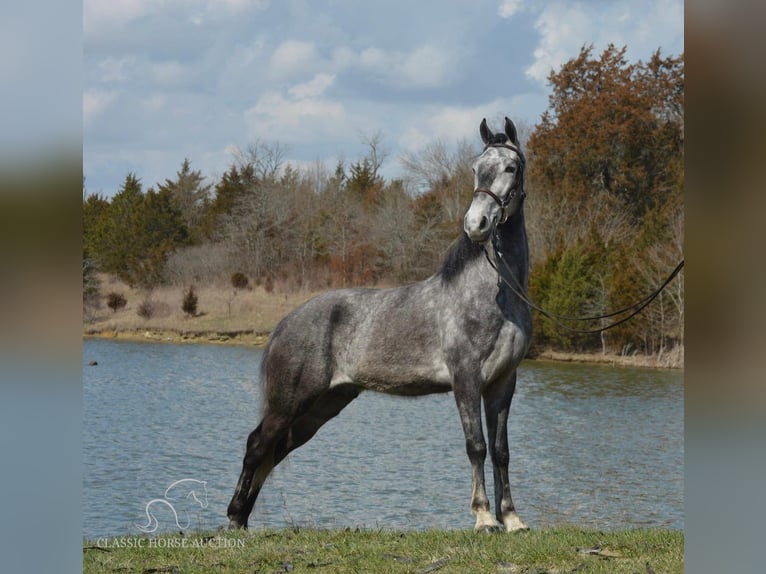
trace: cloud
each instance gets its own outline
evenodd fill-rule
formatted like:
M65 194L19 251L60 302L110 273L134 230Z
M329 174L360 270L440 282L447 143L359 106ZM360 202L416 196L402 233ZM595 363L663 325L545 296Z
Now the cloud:
M288 94L298 100L310 98L315 98L322 95L333 83L335 79L335 75L321 73L316 75L313 79L307 82L293 86L288 90Z
M93 89L87 90L83 93L83 121L86 126L92 122L113 104L117 97L117 93L113 91L108 91Z
M598 52L609 42L628 45L628 59L645 58L662 44L665 54L677 54L683 45L683 0L599 0L523 2L519 0L480 0L439 4L439 26L433 26L433 6L399 0L376 4L330 1L202 0L83 0L84 91L78 89L75 98L82 98L84 156L88 156L89 182L105 190L119 184L128 169L138 169L149 184L156 177L171 177L186 154L199 166L220 173L226 164L225 145L263 138L289 144L296 161L364 153L360 135L382 132L393 158L403 150L415 150L433 140L477 142L477 125L483 116L495 125L503 116L535 122L547 104L546 76L590 42ZM171 158L164 169L152 153Z
M153 85L158 86L176 86L192 78L193 74L187 67L176 61L159 61L151 64L148 69Z
M97 66L99 73L99 81L103 83L119 83L129 80L131 69L135 67L136 61L135 57L131 56L119 57L121 58L109 57L104 59L99 62Z
M350 55L348 51L336 54L336 58L341 57L345 58L349 63L354 62L358 68L369 74L380 83L401 89L437 88L446 85L453 77L455 68L454 64L455 56L449 50L432 45L421 45L408 52L402 51L386 51L373 47L361 51L355 59Z
M518 97L512 98L497 98L472 106L429 106L413 117L407 122L408 126L403 132L397 143L401 147L409 151L416 151L426 144L435 140L454 142L463 139L474 141L478 136L479 124L482 118L487 118L491 123L498 113L516 116L512 110L520 110Z
M524 71L529 78L545 84L551 71L556 70L566 61L576 56L584 45L593 44L596 51L604 49L611 43L620 46L627 46L630 60L645 59L658 48L662 47L664 52L677 54L683 50L683 0L619 0L608 3L576 3L557 1L546 4L537 17L535 27L541 38L533 53L533 63Z
M457 56L450 50L429 44L415 46L410 51L398 50L386 50L373 46L356 50L344 45L334 47L330 55L322 54L314 43L305 41L288 40L279 45L273 52L269 61L269 73L272 79L298 78L312 72L315 76L313 81L320 82L344 73L367 79L384 86L400 90L439 88L449 84L455 75L455 60Z
M506 18L511 18L515 14L516 14L521 7L521 0L501 0L498 9L498 13L501 17Z
M553 4L546 7L535 23L535 27L541 36L540 41L533 53L534 61L525 72L527 76L540 82L545 83L552 69L556 69L568 59L578 54L581 46L593 39L592 26L597 14L588 14L583 6L574 4Z
M304 84L298 86L297 92L288 90L288 98L277 91L270 91L263 94L254 106L245 111L244 115L250 136L254 139L264 138L277 140L288 143L300 142L307 138L321 138L330 136L345 119L345 110L341 103L317 97L312 97Z
M112 24L124 24L136 19L150 12L152 4L150 0L112 0L108 3L101 0L83 0L83 25L86 32L92 29Z
M416 152L429 143L435 141L443 141L449 144L463 140L479 145L479 125L482 118L486 118L491 129L497 131L503 129L503 120L506 116L513 120L521 134L532 127L541 108L541 100L546 98L535 92L526 92L507 97L499 97L483 101L474 105L428 105L398 118L398 137L396 143L399 148L411 152Z
M119 29L132 22L149 16L177 21L187 20L201 25L205 20L218 18L237 14L248 9L262 10L268 7L270 0L167 0L158 2L157 0L83 0L83 30L86 36L108 29Z
M272 74L277 77L289 77L300 73L312 68L318 56L315 45L310 42L290 40L284 42L277 47L271 57L270 62L270 70Z

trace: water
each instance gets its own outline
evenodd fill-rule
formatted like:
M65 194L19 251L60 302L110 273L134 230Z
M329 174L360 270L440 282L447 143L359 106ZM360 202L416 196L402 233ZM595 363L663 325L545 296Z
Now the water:
M257 425L260 411L258 374L261 351L253 348L85 340L84 361L96 360L99 365L83 367L83 537L90 538L140 534L139 526L150 526L146 506L157 520L157 532L178 531L180 527L213 529L226 523L226 508L240 471L246 436ZM511 488L519 515L532 527L567 524L604 529L660 527L683 529L683 381L679 372L527 361L521 367L509 425ZM250 521L251 528L289 526L465 529L474 526L469 510L470 466L464 451L464 440L452 393L411 399L364 393L277 468L261 493ZM487 460L488 491L492 497L492 470ZM184 479L168 493L167 486ZM198 497L183 496L193 489Z

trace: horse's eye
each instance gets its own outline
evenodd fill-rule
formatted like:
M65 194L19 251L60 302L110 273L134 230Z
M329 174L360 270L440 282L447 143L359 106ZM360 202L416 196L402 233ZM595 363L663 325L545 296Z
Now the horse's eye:
M515 172L515 166L511 165L508 165L505 169L504 171L508 173L512 173Z

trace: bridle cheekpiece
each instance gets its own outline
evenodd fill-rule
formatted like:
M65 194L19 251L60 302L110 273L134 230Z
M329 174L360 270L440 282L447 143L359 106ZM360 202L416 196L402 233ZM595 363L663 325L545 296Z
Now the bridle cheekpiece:
M520 159L520 165L521 173L510 190L506 197L502 199L488 188L478 187L474 190L474 196L479 193L483 193L488 195L499 205L501 212L501 216L499 220L499 224L504 223L507 218L506 209L510 203L517 197L517 194L520 190L520 198L522 202L525 199L526 195L522 185L523 179L523 170L525 162L524 157L519 148L506 143L490 143L485 146L483 153L490 147L497 148L501 147L509 149L515 152Z

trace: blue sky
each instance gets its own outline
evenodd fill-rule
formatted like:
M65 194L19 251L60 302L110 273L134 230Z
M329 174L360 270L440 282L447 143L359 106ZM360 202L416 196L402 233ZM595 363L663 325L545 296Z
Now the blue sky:
M131 170L149 187L174 176L185 156L211 180L221 175L233 161L232 150L257 141L278 142L287 148L286 159L296 165L321 161L333 166L339 157L353 161L365 152L364 140L378 134L387 157L383 173L392 178L402 173L398 157L438 139L450 145L464 138L476 139L480 119L500 120L504 115L534 125L548 105L547 74L578 53L583 44L593 44L597 54L609 44L627 45L629 60L645 59L658 48L672 56L683 52L683 2L679 0L552 1L490 0L419 1L281 0L83 0L83 157L87 191L113 195Z

